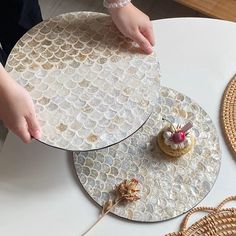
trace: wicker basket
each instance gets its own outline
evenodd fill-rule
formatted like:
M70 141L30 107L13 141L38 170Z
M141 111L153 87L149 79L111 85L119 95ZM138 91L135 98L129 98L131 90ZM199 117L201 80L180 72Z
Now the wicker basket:
M224 204L232 200L236 200L236 196L232 196L227 198L221 203L220 203L218 207L212 208L214 207L198 207L194 208L187 214L182 223L180 227L180 231L176 233L170 233L165 236L227 236L232 235L236 236L236 208L223 208ZM196 212L200 212L201 211L208 212L209 214L199 220L187 228L187 223L191 215Z
M223 127L222 127L225 134L227 143L235 156L236 152L236 104L236 75L234 75L234 76L228 84L224 92L224 93L221 105L221 123Z

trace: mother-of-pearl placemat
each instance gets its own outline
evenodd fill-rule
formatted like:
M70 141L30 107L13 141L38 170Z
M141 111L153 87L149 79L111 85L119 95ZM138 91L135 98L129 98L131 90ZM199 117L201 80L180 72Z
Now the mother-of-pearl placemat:
M74 152L74 164L79 180L87 192L99 205L103 205L109 198L110 194L114 187L125 179L137 178L140 182L140 195L141 199L135 202L118 206L114 209L113 213L117 215L134 221L151 222L166 220L177 216L189 210L201 201L210 191L217 177L220 168L221 154L217 133L215 128L210 118L202 108L188 97L169 88L161 87L160 92L160 101L155 110L142 128L129 138L120 143L106 149L96 151L84 152ZM161 152L156 144L156 137L161 128L166 124L161 122L162 116L173 122L183 124L190 120L194 123L192 130L196 138L196 142L193 151L179 158L169 158Z
M42 22L27 33L21 38L12 51L7 62L6 68L15 79L30 92L36 107L36 112L42 128L42 136L40 141L53 146L69 150L93 150L109 146L126 138L137 130L147 119L158 101L159 85L159 67L156 54L146 55L133 43L122 35L113 24L110 16L104 14L88 12L76 12L61 15Z

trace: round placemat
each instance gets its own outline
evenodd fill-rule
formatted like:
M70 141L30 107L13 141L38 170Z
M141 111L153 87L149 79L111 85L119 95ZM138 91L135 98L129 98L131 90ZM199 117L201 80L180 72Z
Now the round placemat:
M210 191L217 177L220 168L221 154L217 133L215 128L210 118L202 108L188 97L169 88L161 87L160 92L159 104L146 123L132 136L120 143L102 150L87 152L74 152L74 164L79 180L86 191L101 207L109 198L116 185L127 179L137 178L140 183L140 200L124 205L119 205L114 209L113 213L117 215L131 220L145 222L153 222L166 220L177 216L189 210L201 201ZM191 120L193 124L192 130L195 136L196 140L193 150L180 158L170 158L163 154L156 144L156 139L158 132L167 124L162 122L162 116L173 122L181 124Z
M229 145L235 154L236 152L236 106L235 108L236 100L236 74L231 80L227 86L224 92L221 109L221 118L223 129Z
M113 24L110 16L104 14L88 12L76 12L61 15L42 22L33 28L21 38L12 51L7 62L6 68L10 75L29 91L33 99L42 129L42 136L40 140L45 143L62 149L82 151L100 149L119 142L132 134L147 120L158 100L159 88L159 66L156 54L146 55L130 40L124 37Z

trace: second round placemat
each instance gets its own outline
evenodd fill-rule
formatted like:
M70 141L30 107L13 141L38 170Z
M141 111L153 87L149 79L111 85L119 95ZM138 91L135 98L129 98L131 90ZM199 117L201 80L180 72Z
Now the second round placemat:
M135 178L139 180L140 184L140 200L124 205L118 206L114 209L113 213L124 218L136 221L147 222L154 222L170 219L184 213L189 210L197 204L208 194L216 180L219 171L221 159L221 154L218 137L215 127L207 113L196 103L186 96L169 88L161 87L160 94L159 104L144 126L133 135L127 139L118 144L102 150L86 152L74 152L74 163L78 178L82 185L89 195L101 206L108 200L112 191L122 180ZM196 141L193 150L180 158L169 158L162 153L156 144L156 138L158 133L164 125L162 119L164 117L174 123L186 123L188 120L193 122L193 131Z

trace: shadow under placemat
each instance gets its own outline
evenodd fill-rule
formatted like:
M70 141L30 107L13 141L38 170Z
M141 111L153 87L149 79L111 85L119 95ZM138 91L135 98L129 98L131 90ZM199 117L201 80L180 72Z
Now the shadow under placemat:
M6 137L8 133L8 131L4 126L2 122L0 120L0 152L5 141Z

